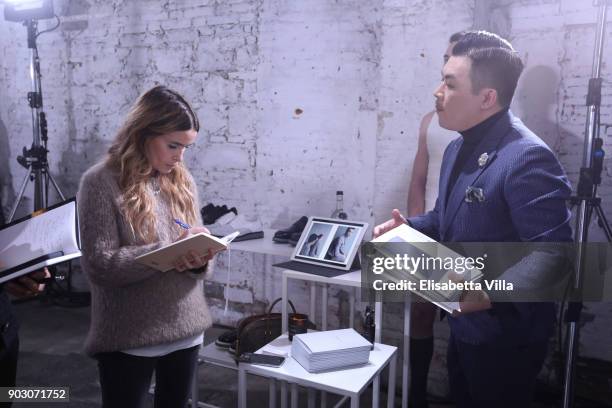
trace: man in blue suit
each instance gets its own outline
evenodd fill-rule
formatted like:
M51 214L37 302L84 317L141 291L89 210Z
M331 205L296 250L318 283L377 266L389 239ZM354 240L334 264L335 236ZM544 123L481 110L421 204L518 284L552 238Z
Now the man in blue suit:
M392 211L393 218L375 228L375 237L406 222L416 229L441 242L571 242L570 214L565 203L571 193L570 185L559 162L547 146L510 112L509 108L523 65L518 55L504 39L507 47L481 48L474 46L480 37L498 37L488 32L478 32L459 41L443 69L443 81L434 93L440 126L459 132L461 136L450 143L444 154L440 176L439 195L434 209L426 214L406 220L397 209ZM536 377L546 356L547 344L555 323L555 309L553 303L493 303L484 291L468 291L463 294L460 314L448 318L451 330L448 354L448 367L451 393L458 407L526 407L530 404ZM520 285L541 278L533 275L543 272L537 269L511 268L498 278Z

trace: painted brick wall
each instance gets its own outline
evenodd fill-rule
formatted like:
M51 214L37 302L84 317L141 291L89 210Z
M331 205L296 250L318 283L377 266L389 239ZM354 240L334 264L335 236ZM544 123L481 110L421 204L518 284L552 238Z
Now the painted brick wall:
M303 214L329 215L335 206L335 190L346 190L346 208L353 218L370 219L375 176L368 170L374 167L376 116L380 51L380 3L364 7L361 2L210 1L206 2L115 1L109 2L55 1L56 9L63 22L59 29L39 38L45 105L49 120L49 142L51 171L66 195L74 195L82 172L102 157L131 102L140 92L156 83L164 83L182 92L192 102L204 125L197 145L186 159L197 181L203 202L227 203L248 215L258 215L266 226L284 227ZM14 160L31 138L30 112L24 100L30 86L27 75L28 54L24 29L18 24L0 21L2 101L0 105L0 146L5 206L11 205L14 192L26 173ZM219 271L206 287L217 321L232 324L245 313L261 312L267 302L280 294L278 275L271 268L272 261L258 256L233 256L229 313L223 313L226 257L220 258ZM332 291L331 309L346 308L347 293ZM21 212L32 207L29 190ZM42 21L39 29L51 28L53 21Z
M587 110L585 105L588 81L591 76L596 33L597 9L590 1L545 1L513 2L497 10L507 15L511 23L510 39L523 58L526 65L512 109L556 151L572 182L576 186L584 148L584 136ZM609 304L587 304L586 312L593 316L593 321L585 324L580 340L580 355L612 360L612 349L607 341L612 323ZM601 111L602 135L606 152L612 152L612 134L609 130L612 126L612 61L610 57L612 53L612 28L609 10L601 71L604 80ZM605 161L599 193L603 200L602 207L608 218L612 217L612 165L608 154ZM595 225L590 228L590 237L595 241L605 240L602 231Z
M329 215L335 206L335 190L345 190L345 207L351 218L377 223L387 218L392 207L404 208L420 117L433 107L432 91L438 82L442 54L451 33L474 25L507 34L526 61L526 70L512 108L556 150L575 183L581 155L585 115L584 98L591 67L596 11L591 2L563 0L502 1L448 0L319 0L299 1L277 0L148 0L55 0L56 10L63 22L60 28L39 38L45 107L48 115L51 171L66 195L74 195L82 172L102 157L132 100L142 91L158 82L180 90L193 104L204 126L196 148L185 158L199 185L202 202L225 203L250 216L258 215L266 227L283 228L303 214ZM0 19L0 178L6 210L26 172L14 160L31 140L31 116L24 97L30 89L25 28ZM271 266L276 259L232 253L228 313L223 313L227 257L220 258L218 271L206 288L216 321L231 324L245 313L259 312L281 292L278 274ZM588 305L595 319L586 326L580 343L584 354L612 359L603 331L610 332L612 314L608 305ZM430 381L434 393L444 394L445 363L444 356L448 330L444 322L436 326L437 340ZM389 305L384 317L385 339L397 345L401 340L402 314L400 305ZM348 323L346 313L348 293L334 288L330 291L331 327ZM603 93L602 123L612 124L610 62L604 59L603 72L607 81ZM607 160L602 193L605 211L611 219L612 171ZM293 283L292 298L305 306L308 288ZM43 21L39 28L50 28L54 21ZM605 132L608 151L612 128ZM26 200L21 212L31 208L31 200ZM605 55L612 55L608 40ZM592 236L602 238L595 227Z

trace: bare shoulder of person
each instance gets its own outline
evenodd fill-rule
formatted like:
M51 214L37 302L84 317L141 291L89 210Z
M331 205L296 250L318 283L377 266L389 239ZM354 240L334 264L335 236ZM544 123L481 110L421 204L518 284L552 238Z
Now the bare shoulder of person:
M423 117L421 121L421 130L425 132L427 131L435 114L435 111L431 111L426 114Z

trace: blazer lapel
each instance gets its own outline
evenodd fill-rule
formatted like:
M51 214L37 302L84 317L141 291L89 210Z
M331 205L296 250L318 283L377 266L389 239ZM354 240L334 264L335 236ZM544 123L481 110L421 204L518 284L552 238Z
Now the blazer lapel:
M511 115L510 111L495 123L483 138L469 158L463 169L459 175L454 186L446 186L452 188L443 212L440 233L440 237L444 237L448 229L454 220L460 207L465 201L466 191L468 187L473 185L494 160L496 155L499 144L510 128ZM488 156L485 164L480 166L479 159L485 152ZM453 167L449 167L446 171L447 175L445 181L446 184ZM453 158L456 159L458 148Z

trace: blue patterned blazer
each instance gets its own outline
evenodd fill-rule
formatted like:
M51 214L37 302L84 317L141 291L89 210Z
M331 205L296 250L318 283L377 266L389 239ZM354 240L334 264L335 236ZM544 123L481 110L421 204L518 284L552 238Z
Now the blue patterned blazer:
M423 215L410 218L409 223L416 229L441 242L529 242L534 241L567 242L572 240L569 211L567 207L567 201L571 193L571 188L563 169L552 151L517 118L509 110L490 128L467 162L451 191L447 194L449 178L463 140L459 138L451 142L444 153L440 176L439 197L433 210ZM449 317L452 335L459 340L472 344L495 343L517 344L545 340L551 335L555 319L555 309L553 303L494 303L490 310L471 313L454 318ZM466 202L466 192L468 188L482 190L482 197ZM503 278L509 280L525 278L525 271L512 271L516 276L508 275ZM485 152L487 156L486 163L479 159Z

